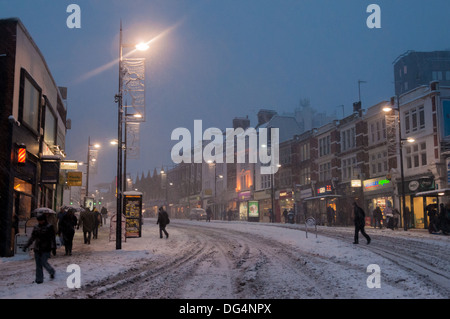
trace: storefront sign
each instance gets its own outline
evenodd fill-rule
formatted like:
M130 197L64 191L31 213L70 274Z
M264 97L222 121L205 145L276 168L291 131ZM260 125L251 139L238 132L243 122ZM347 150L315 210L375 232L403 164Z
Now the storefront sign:
M249 191L245 192L243 192L239 193L239 200L241 201L245 201L251 199L251 192Z
M391 186L390 183L392 183L388 180L384 178L380 178L378 179L374 179L366 180L363 182L364 186L364 191L372 191L382 189Z
M59 174L60 168L59 161L42 161L41 168L41 181L42 183L53 184L57 184L59 180Z
M82 186L82 172L68 172L67 175L67 185L70 186Z
M362 185L361 180L351 180L351 187L361 187Z
M433 190L436 188L434 177L430 177L418 178L418 179L407 181L405 183L405 190L410 191L408 192L414 193ZM401 183L398 183L398 188L401 189L402 185Z
M292 196L292 191L280 191L279 193L279 197L282 198L291 198Z
M61 161L60 165L60 169L63 170L77 170L78 168L78 162L74 161Z
M326 186L318 188L317 191L318 196L320 194L324 194L331 193L332 191L332 186L330 185L326 185Z

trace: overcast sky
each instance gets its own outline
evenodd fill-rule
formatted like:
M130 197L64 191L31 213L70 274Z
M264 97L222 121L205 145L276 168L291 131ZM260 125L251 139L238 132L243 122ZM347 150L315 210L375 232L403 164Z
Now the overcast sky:
M358 79L366 81L361 87L363 109L394 96L393 77L393 61L407 50L426 51L450 49L450 0L391 0L387 1L337 0L132 0L125 1L120 0L0 0L0 18L19 17L41 50L58 85L68 87L68 116L72 121L72 128L66 135L66 151L70 160L86 161L88 138L103 144L99 156L100 168L89 184L112 181L116 173L116 150L108 144L110 140L117 138L117 105L113 101L118 89L118 63L111 63L118 58L120 18L123 23L123 36L126 43L148 40L160 35L147 52L134 55L146 58L146 122L141 125L140 160L128 160L127 170L134 177L157 167L172 165L170 151L175 142L170 139L171 132L178 127L186 127L192 130L194 118L203 120L203 127L232 127L232 118L250 116L252 127L256 126L256 115L259 109L274 109L280 113L294 111L301 98L308 98L315 109L342 117L342 103L346 114L350 114L353 102L358 101ZM66 26L67 6L73 2L81 7L81 29L71 29ZM370 14L365 11L372 2L381 7L381 29L369 29L366 22Z

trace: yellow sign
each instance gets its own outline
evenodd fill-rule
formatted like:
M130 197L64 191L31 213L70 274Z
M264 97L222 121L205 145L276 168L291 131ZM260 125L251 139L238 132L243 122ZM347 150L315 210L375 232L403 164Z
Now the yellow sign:
M67 172L67 185L70 186L82 186L82 172Z

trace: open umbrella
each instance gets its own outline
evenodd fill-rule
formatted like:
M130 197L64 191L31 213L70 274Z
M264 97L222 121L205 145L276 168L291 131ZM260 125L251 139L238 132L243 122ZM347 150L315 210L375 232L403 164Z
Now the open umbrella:
M80 212L84 210L81 206L77 205L65 205L60 208L64 210L64 211L68 211L69 209L73 209L77 212Z
M37 209L33 210L32 214L36 215L45 213L50 214L55 214L56 216L56 212L53 210L49 208L45 207L41 207L39 208L35 208Z

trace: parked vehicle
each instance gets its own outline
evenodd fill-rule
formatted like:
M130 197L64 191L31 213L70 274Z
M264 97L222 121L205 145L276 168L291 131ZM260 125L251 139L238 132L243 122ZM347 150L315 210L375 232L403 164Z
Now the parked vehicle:
M190 210L189 219L192 220L206 220L207 216L207 214L205 210L201 208L194 208Z

